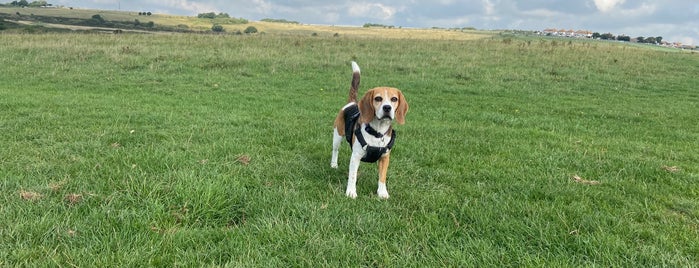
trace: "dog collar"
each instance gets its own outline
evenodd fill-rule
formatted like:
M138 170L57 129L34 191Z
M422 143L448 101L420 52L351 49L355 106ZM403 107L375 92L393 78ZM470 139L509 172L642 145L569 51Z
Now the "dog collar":
M366 124L365 131L369 134L377 138L381 138L384 137L384 134L380 133L377 131L372 127L368 124Z

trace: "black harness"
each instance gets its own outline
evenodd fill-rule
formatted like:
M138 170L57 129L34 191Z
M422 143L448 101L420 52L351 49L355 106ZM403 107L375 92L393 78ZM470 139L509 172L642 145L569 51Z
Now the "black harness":
M349 106L344 110L345 126L345 136L348 143L352 146L352 139L353 135L356 136L357 140L363 148L366 147L366 155L360 160L364 162L374 163L389 150L393 147L396 137L396 130L391 130L391 139L388 144L384 147L368 146L364 138L360 127L356 127L360 114L357 104L354 104ZM365 131L369 134L377 138L383 138L385 134L379 133L368 124L366 124Z

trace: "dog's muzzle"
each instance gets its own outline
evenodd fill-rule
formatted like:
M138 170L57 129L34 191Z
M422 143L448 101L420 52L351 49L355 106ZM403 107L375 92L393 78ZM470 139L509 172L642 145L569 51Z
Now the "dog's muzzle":
M392 120L393 118L391 111L392 111L392 106L390 105L384 105L381 107L383 116L380 118L378 119L387 119Z

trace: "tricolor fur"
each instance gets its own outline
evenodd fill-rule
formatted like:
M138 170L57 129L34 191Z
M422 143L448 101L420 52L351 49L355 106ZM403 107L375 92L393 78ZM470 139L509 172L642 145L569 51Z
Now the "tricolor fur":
M360 68L356 63L352 62L353 75L347 104L339 112L334 123L333 145L331 163L331 167L337 168L339 148L345 137L345 119L344 110L357 103L360 113L360 117L353 129L359 128L367 144L364 148L353 135L351 142L352 154L350 160L346 195L351 198L356 198L356 192L357 170L362 159L367 153L367 146L386 147L392 139L392 124L394 120L399 124L404 124L407 111L409 107L402 92L396 88L388 87L377 87L366 92L361 100L357 101L357 94L360 81ZM389 197L386 185L386 177L390 156L390 149L378 159L378 170L379 176L377 193L379 197L384 199ZM369 134L366 130L368 126L384 136L379 138Z

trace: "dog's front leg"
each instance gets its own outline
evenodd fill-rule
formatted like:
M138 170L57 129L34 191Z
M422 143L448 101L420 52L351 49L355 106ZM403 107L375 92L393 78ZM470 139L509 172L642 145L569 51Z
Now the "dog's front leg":
M385 155L379 159L378 166L379 177L377 193L378 197L382 199L388 199L389 195L386 186L386 179L389 162L390 158L390 154Z
M346 196L347 196L353 199L357 197L356 185L358 169L363 155L363 151L360 146L360 149L354 150L351 156L349 166L348 179L346 191Z

